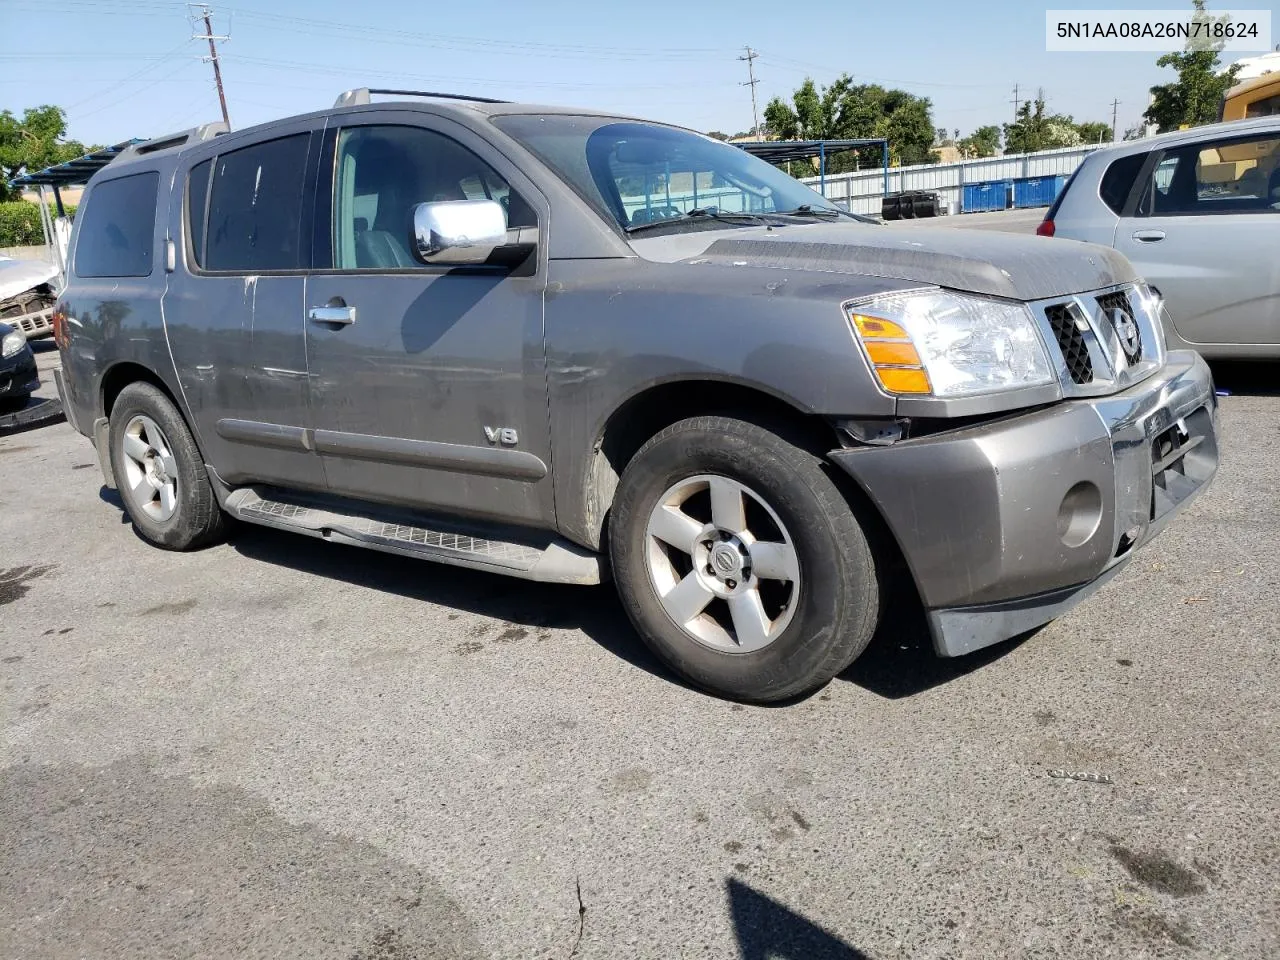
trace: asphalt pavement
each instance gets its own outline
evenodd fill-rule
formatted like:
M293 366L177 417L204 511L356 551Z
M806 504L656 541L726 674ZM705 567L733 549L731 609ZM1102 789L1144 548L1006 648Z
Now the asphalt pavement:
M609 588L549 587L363 551L260 528L236 527L228 544L184 555L144 545L101 480L90 444L62 424L0 438L0 672L4 702L0 797L0 957L557 958L743 958L1280 957L1280 757L1276 691L1280 684L1280 457L1275 435L1280 409L1272 368L1223 375L1223 466L1213 487L1091 601L1027 639L957 661L935 660L909 607L890 620L864 658L822 692L786 707L740 707L685 688L645 653Z
M956 215L939 217L887 221L886 225L896 228L929 227L939 227L990 230L1015 233L1034 234L1038 225L1043 221L1047 208L1032 208Z

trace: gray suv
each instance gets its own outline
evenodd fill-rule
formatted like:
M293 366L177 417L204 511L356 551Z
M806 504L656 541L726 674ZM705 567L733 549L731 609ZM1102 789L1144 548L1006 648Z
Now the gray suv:
M72 275L54 321L63 364L57 378L71 425L94 441L105 474L144 539L176 551L217 541L228 516L330 540L541 581L594 585L611 575L642 639L672 668L700 687L751 702L790 698L823 684L862 653L883 613L882 594L897 581L919 592L939 654L957 656L1043 625L1105 582L1211 479L1217 465L1214 385L1198 354L1166 351L1156 300L1122 255L1100 246L958 230L891 231L853 217L743 150L676 127L584 112L433 95L376 104L365 89L345 94L333 109L228 134L212 126L134 146L90 181L71 242Z

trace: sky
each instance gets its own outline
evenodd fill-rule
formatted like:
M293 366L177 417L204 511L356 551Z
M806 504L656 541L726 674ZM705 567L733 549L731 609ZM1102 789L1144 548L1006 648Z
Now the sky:
M469 93L506 99L597 108L731 134L751 128L752 106L743 46L754 48L759 110L774 96L787 97L807 76L824 85L846 71L858 81L898 87L932 99L935 125L966 134L979 126L1012 119L1015 83L1023 99L1043 87L1050 112L1109 123L1116 98L1120 131L1135 123L1146 105L1148 87L1174 75L1156 67L1153 53L1045 53L1045 5L1009 0L974 5L945 0L870 3L853 0L814 0L792 6L778 0L652 0L630 4L560 0L407 3L390 0L232 0L212 3L214 33L230 37L218 47L233 128L327 107L345 88L375 86ZM49 103L66 108L70 137L91 145L159 135L220 118L206 42L194 40L187 4L168 0L0 0L0 107L20 115L23 108ZM1176 0L1122 0L1124 9L1182 7ZM1102 8L1100 0L1084 0L1074 6ZM1253 0L1239 7L1267 8L1267 1ZM38 47L17 38L39 37Z

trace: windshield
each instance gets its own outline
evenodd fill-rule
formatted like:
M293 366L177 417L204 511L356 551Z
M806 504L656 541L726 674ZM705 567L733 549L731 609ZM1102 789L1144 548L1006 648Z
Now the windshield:
M707 223L706 214L771 214L801 210L841 212L836 206L778 169L736 147L692 132L654 124L580 116L508 115L493 118L498 127L528 148L602 213L625 230L676 220L682 224ZM748 217L714 221L722 226L737 222L750 222ZM693 210L696 218L684 219Z

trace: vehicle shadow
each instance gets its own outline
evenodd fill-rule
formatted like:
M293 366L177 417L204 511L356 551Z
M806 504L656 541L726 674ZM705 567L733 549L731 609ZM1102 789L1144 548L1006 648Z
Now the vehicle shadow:
M519 627L579 629L600 646L622 660L676 686L702 694L673 673L646 648L623 611L612 584L589 587L536 583L507 576L394 555L338 543L319 543L313 538L232 520L228 536L229 545L244 557L314 575L506 621ZM885 598L880 625L866 651L838 677L886 699L905 699L963 676L1001 658L1032 636L1036 631L960 658L939 658L934 651L922 607L914 590L895 590ZM99 498L120 511L122 525L131 523L118 492L102 485ZM765 707L781 709L806 701L820 690Z
M99 490L99 497L103 502L115 507L121 512L120 520L122 524L131 524L130 518L125 509L124 503L118 490L112 489L103 484ZM134 534L141 540L143 539L136 529L132 528Z
M578 629L620 659L678 686L689 688L648 651L630 624L611 584L589 587L531 582L499 574L397 556L343 544L319 543L313 538L238 522L232 525L228 539L232 548L245 557L334 580L505 621L518 627Z
M1216 387L1220 394L1251 396L1280 396L1280 380L1277 376L1280 366L1275 363L1252 361L1225 361L1215 360L1210 363Z
M884 599L880 623L867 649L839 678L888 699L901 699L913 696L971 673L1005 656L1038 632L1039 628L1009 640L958 658L943 658L935 652L924 609L914 589L890 589Z

